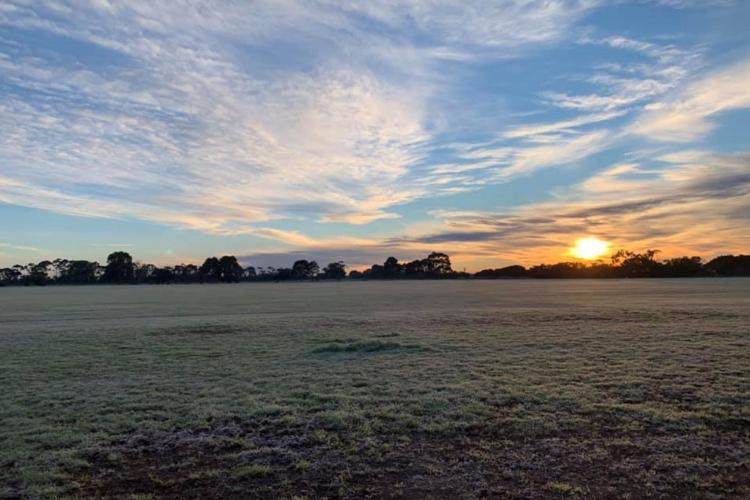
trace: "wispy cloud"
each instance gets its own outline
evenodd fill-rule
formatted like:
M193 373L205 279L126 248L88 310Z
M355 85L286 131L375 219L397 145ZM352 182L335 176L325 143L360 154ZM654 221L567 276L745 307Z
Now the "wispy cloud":
M589 94L572 94L564 92L548 92L546 96L550 104L568 109L592 111L609 111L622 110L661 95L678 86L682 79L700 66L702 55L701 47L682 48L669 44L659 44L621 36L595 37L587 35L580 38L578 42L583 45L603 46L640 55L644 59L619 63L600 64L595 72L584 80L601 91Z
M670 99L651 104L648 109L632 126L631 132L659 141L688 142L704 137L718 126L713 119L716 115L730 110L750 107L750 60L744 60L729 67L704 76Z
M572 119L549 123L539 123L523 125L507 131L502 135L509 139L527 139L542 138L553 133L564 134L568 135L573 133L581 126L604 122L623 116L624 112L607 112L579 116Z
M30 246L18 245L11 244L7 243L0 243L0 248L3 248L13 250L29 252L39 252L42 251L38 248Z
M436 85L429 67L445 60L468 60L469 50L514 49L561 38L570 24L595 5L594 1L513 2L457 7L451 1L361 3L287 1L252 3L146 2L10 2L0 14L0 25L56 35L61 47L73 40L109 60L103 65L72 59L61 49L28 50L9 44L0 58L0 68L11 87L1 104L0 149L7 171L20 185L0 190L3 201L79 215L130 216L224 234L238 233L236 225L300 216L357 224L397 217L389 208L431 193L407 179L411 166L422 160L430 140L425 107ZM283 64L263 54L271 48L289 61ZM392 69L376 75L371 68L385 64Z
M608 149L621 142L628 132L622 128L622 122L656 99L675 90L686 76L701 67L702 51L695 47L680 48L672 44L659 44L621 36L598 37L588 34L579 37L575 42L582 46L597 46L637 55L639 59L635 62L596 65L592 74L585 76L578 74L567 76L574 82L582 82L600 91L589 94L574 94L552 91L542 92L541 97L545 105L563 109L567 114L565 118L546 122L527 122L528 114L521 114L524 123L507 127L498 139L473 145L465 144L455 150L456 162L436 165L432 170L433 174L445 180L451 174L455 183L467 186L485 185L531 174L537 170L574 164ZM546 112L542 108L532 116Z

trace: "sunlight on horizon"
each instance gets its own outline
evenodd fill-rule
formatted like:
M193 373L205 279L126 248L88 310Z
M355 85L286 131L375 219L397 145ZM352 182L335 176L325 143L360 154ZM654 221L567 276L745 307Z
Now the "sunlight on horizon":
M594 260L607 254L610 250L611 244L596 237L587 237L576 240L575 246L570 250L570 254L578 258L588 260Z

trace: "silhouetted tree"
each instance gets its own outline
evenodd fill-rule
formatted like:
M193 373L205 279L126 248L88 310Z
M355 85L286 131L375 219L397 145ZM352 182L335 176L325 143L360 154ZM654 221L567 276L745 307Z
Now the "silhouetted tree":
M383 266L383 277L387 279L392 279L400 277L402 273L403 266L399 263L397 258L391 256L386 259Z
M243 269L234 256L208 257L200 267L191 264L160 268L150 264L133 263L132 257L127 252L114 252L108 256L105 268L95 262L61 259L8 267L0 269L0 285L90 284L98 282L107 283L185 283L210 281L233 282L244 280L273 280L278 281L322 278L327 279L342 279L346 277L346 267L343 262L332 262L321 272L316 262L303 259L297 260L291 268L255 268L251 266ZM700 257L681 257L658 261L655 257L659 250L648 250L642 253L620 250L612 256L610 264L599 261L593 263L575 262L564 262L553 264L542 264L526 269L521 265L480 271L472 276L478 278L561 278L566 279L587 278L646 277L744 276L750 276L750 255L727 255L715 258L704 266ZM382 265L376 264L362 272L354 270L349 273L350 279L389 279L400 278L427 279L472 277L464 272L454 272L448 254L433 252L423 259L418 259L402 264L394 257L389 257Z
M28 285L43 286L47 284L49 279L49 274L52 263L47 260L36 263L38 264L31 263L27 265L26 284Z
M265 281L278 280L278 273L276 269L271 266L266 267L259 267L256 272L256 280L261 281Z
M308 279L316 277L319 272L319 267L316 261L309 261L302 259L294 262L292 269L292 275L293 279Z
M384 279L384 266L376 264L363 272L363 278L368 279Z
M175 280L181 283L188 283L198 281L200 276L199 268L193 264L181 264L174 267L173 271Z
M517 265L512 265L506 267L495 269L485 269L474 274L475 277L480 278L519 278L527 276L526 270L523 266Z
M622 250L615 253L611 258L612 264L618 268L618 274L623 277L635 278L638 277L655 277L660 275L662 270L662 264L654 259L659 250L649 249L642 253L638 253Z
M725 255L713 259L704 266L713 273L719 276L750 276L750 255Z
M119 251L110 254L107 258L107 265L104 272L103 281L109 283L133 283L134 279L134 265L131 255L126 252Z
M212 282L216 282L235 283L240 281L245 271L234 256L222 256L221 258L211 257L206 259L199 270L202 280Z
M208 257L201 266L199 270L202 280L212 282L216 282L220 280L221 276L221 269L219 261L216 257Z
M315 261L309 261L307 269L307 273L308 277L313 278L317 277L320 271L319 264Z
M70 264L70 262L66 259L58 258L52 261L52 269L51 276L52 280L58 283L61 282L61 278L65 273Z
M583 277L583 272L587 267L585 264L577 262L561 262L563 263L549 264L543 264L531 267L528 271L529 276L536 278L566 279Z
M692 257L682 257L665 260L662 265L662 275L666 277L694 277L706 275L707 271L702 264L702 259L696 255Z
M11 267L16 273L18 285L24 283L24 279L27 273L26 268L26 266L19 265L15 265Z
M20 271L14 267L0 269L0 282L4 285L13 285L18 284L22 275Z
M239 282L242 277L244 271L242 267L238 262L235 256L222 256L219 260L220 277L218 278L223 282L230 282L234 283Z
M279 268L275 270L273 277L276 281L283 281L290 280L294 278L294 274L292 268Z
M447 254L436 252L432 252L426 258L413 260L400 267L404 277L413 278L432 278L453 277L455 274L451 266L450 258Z
M143 264L137 261L134 265L134 270L135 282L140 283L148 283L152 281L152 278L157 268L151 264Z
M404 266L404 272L405 276L414 278L415 277L422 277L426 273L425 260L421 259L417 259L409 262Z
M169 267L165 267L161 268L155 268L152 273L150 277L152 282L158 284L164 284L173 283L175 280L175 275L173 269Z
M339 280L346 277L346 267L342 261L330 263L323 269L323 275L324 279L335 279Z
M99 267L98 262L91 262L84 260L75 260L69 261L65 260L63 264L58 264L58 273L59 271L58 282L65 284L91 284L96 282L97 278L96 274Z
M434 276L444 276L452 273L453 272L450 259L448 255L444 253L432 252L426 257L424 266L427 274Z

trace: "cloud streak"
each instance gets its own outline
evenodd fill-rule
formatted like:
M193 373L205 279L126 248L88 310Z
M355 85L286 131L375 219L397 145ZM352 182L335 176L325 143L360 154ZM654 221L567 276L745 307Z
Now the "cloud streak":
M430 1L405 3L259 2L254 4L187 2L40 2L34 5L12 1L0 15L0 23L10 28L48 33L61 44L84 43L84 51L99 51L112 62L100 66L65 60L64 53L48 47L34 54L9 44L0 57L0 68L9 87L2 104L0 152L7 165L3 174L28 187L0 190L3 201L79 215L130 216L223 234L237 232L235 226L303 216L327 222L362 224L398 216L389 208L433 193L408 178L411 167L423 160L430 139L425 108L434 86L428 68L445 59L461 60L466 49L514 49L560 38L569 26L596 2L565 0L553 2L502 2L489 8L474 6L459 9L451 2ZM259 54L279 43L289 44L283 57L302 63L280 66L263 55L256 64L244 54ZM376 76L367 62L374 56L391 69ZM410 33L409 37L375 35L366 25L377 24L390 33Z
M725 69L712 73L693 83L671 99L651 104L648 109L633 125L631 132L655 140L669 142L687 142L694 141L711 133L717 126L714 116L736 109L750 108L750 60L744 60Z

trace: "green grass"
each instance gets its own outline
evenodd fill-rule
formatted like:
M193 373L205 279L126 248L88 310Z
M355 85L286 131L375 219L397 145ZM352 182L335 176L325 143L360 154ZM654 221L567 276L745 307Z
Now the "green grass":
M631 287L631 294L607 289L582 298L585 288L524 288L509 292L499 284L376 284L337 285L121 288L112 293L137 295L124 305L97 305L100 311L120 311L117 319L104 319L75 296L37 313L0 320L0 497L173 496L188 490L199 496L219 496L344 497L380 496L398 491L405 497L506 496L531 497L723 497L750 497L750 313L748 288L682 291ZM146 293L222 295L226 303L191 315L184 296L155 308ZM311 304L270 313L278 302L302 304L307 299ZM356 299L368 307L348 308L336 301Z

